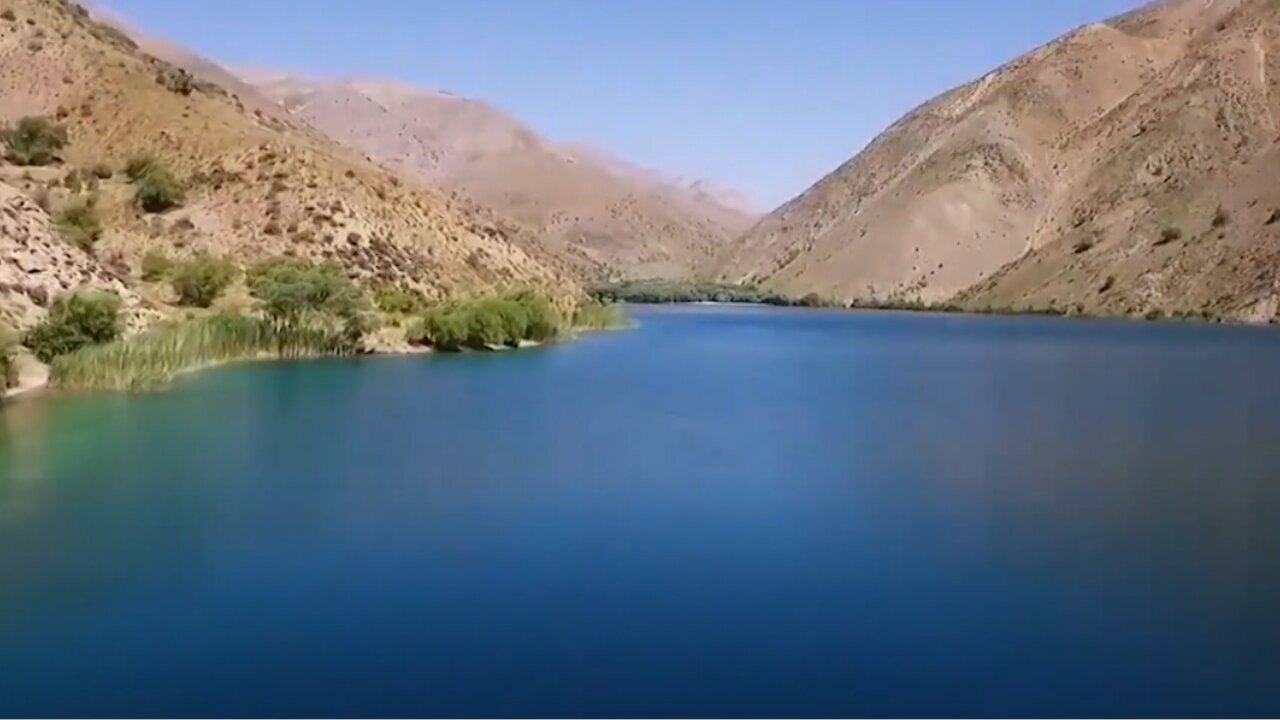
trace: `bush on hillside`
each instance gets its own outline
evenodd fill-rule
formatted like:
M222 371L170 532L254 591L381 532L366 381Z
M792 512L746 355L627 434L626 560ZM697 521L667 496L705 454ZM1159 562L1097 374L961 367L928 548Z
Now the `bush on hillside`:
M385 283L375 287L373 293L376 306L383 312L393 314L409 314L420 312L427 304L426 299L420 292L389 283Z
M88 253L92 254L96 243L100 238L103 232L102 224L97 212L95 198L91 197L84 199L74 199L67 203L57 215L57 226L62 237L68 242Z
M360 291L338 266L330 263L316 264L294 259L276 259L262 264L250 271L248 281L251 294L261 302L268 317L281 324L296 324L306 319L308 315L319 313L344 318L352 317L363 309L364 299Z
M1174 226L1168 226L1161 229L1159 236L1154 245L1159 246L1165 245L1177 241L1182 237L1182 233L1180 229Z
M101 180L110 179L114 173L110 165L104 162L96 163L91 169L91 172L93 176Z
M178 264L173 269L172 284L180 305L203 308L210 307L235 278L236 270L231 263L223 259L205 256L199 256Z
M77 291L60 296L54 301L45 319L26 334L24 342L41 361L47 363L58 357L87 346L108 342L116 338L121 332L120 310L121 302L119 297L111 293L96 291Z
M162 251L154 249L148 251L144 256L141 262L141 273L143 281L154 282L161 280L169 274L175 263Z
M155 167L159 166L159 161L152 156L148 155L138 155L130 158L126 163L124 170L127 177L131 182L136 182L144 177Z
M0 137L6 146L5 158L16 165L25 166L38 166L49 165L57 160L57 152L67 144L68 136L65 127L44 117L28 116L20 119L15 126L9 127L0 132Z
M154 162L141 176L133 181L137 187L135 201L139 208L148 213L161 213L180 205L186 197L181 185L168 169Z

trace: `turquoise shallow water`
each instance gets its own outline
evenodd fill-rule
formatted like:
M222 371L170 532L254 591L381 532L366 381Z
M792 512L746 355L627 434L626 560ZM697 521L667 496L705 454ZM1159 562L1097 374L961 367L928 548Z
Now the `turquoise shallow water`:
M521 353L244 365L187 377L166 393L138 397L100 395L20 402L0 415L0 715L1260 715L1280 713L1280 442L1280 334L1266 329L737 308L639 309L639 329Z

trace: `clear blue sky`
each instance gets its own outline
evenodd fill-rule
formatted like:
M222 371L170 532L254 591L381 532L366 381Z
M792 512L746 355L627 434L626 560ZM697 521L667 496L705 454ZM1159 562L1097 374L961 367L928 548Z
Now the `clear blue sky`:
M705 177L741 190L764 210L785 201L840 164L906 111L943 90L966 81L1078 25L1115 15L1136 5L1135 0L99 0L143 30L172 39L212 59L229 64L269 66L310 74L390 77L491 101L554 140L590 142L622 157L672 174Z

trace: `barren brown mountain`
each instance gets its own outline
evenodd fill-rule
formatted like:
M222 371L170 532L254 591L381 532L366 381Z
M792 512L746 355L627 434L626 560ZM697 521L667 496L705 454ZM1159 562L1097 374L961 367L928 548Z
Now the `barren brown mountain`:
M1280 109L1280 4L1266 0L1168 0L1103 23L1086 26L908 114L847 163L763 220L717 260L717 272L726 279L758 281L794 293L814 292L843 299L956 300L968 308L1046 308L1104 314L1199 314L1267 321L1276 315L1280 230L1280 183L1276 182Z
M517 285L546 288L558 293L576 292L574 282L513 243L513 231L478 207L388 171L304 125L253 107L255 100L199 78L140 49L132 39L65 0L6 0L0 20L0 119L10 124L25 116L44 116L64 127L69 140L52 166L32 168L4 165L0 179L39 201L54 215L71 204L93 198L104 227L91 255L71 262L68 271L96 277L99 269L122 282L136 282L141 257L150 249L178 256L205 253L228 256L243 263L276 255L335 260L357 278L400 282L435 297ZM135 189L123 169L131 158L154 157L171 169L185 187L186 197L179 207L160 213L144 212L135 201ZM26 203L9 203L15 214L30 215ZM48 226L42 214L30 227ZM39 255L43 244L25 244Z
M727 241L747 228L756 217L738 198L701 181L685 182L667 178L588 149L554 144L488 104L442 92L425 90L394 82L361 80L311 81L273 72L243 71L241 76L312 126L382 162L463 193L535 230L549 252L567 258L586 275L673 276L689 275Z

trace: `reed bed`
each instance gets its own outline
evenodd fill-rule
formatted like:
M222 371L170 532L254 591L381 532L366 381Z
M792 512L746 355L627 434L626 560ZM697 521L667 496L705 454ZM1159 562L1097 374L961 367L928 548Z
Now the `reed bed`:
M133 391L153 389L165 385L181 373L229 362L266 358L306 357L339 354L350 351L340 332L323 326L285 327L261 318L232 315L216 315L157 327L136 336L82 349L55 359L50 367L53 385L67 389Z

